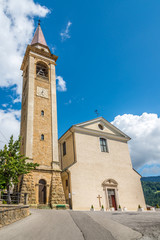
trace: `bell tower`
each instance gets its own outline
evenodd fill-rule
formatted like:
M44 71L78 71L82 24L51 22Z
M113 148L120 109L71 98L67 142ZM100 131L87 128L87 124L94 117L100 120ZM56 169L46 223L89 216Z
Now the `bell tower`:
M41 27L39 23L31 43L27 47L21 68L23 72L23 87L22 98L21 121L21 153L28 157L30 162L38 163L40 167L28 174L23 176L20 183L19 190L21 194L21 202L25 193L28 193L28 203L32 205L35 204L51 204L53 208L58 204L65 204L65 199L61 179L61 172L59 164L58 147L57 124L57 114L56 91L56 77L55 70L56 62L58 57L51 53L46 43Z

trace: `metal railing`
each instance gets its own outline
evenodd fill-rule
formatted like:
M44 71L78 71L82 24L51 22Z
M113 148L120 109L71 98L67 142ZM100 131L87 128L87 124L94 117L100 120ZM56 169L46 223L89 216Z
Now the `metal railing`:
M18 192L16 193L10 194L11 202L11 204L19 204L20 202L20 193ZM2 191L0 195L0 201L1 199L2 203L6 204L4 203L7 203L8 199L8 194Z

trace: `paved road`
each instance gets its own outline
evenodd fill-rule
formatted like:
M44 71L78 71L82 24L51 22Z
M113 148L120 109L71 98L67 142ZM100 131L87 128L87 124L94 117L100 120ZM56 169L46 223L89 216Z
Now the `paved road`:
M143 239L150 240L160 240L160 211L155 211L157 212L124 212L120 213L116 212L112 213L110 212L106 212L106 217L117 222L118 222L143 234Z
M31 212L32 214L24 219L16 222L0 229L0 240L132 240L141 239L142 235L136 231L134 231L126 226L121 225L121 224L111 220L111 216L107 217L107 213L95 212L89 212L67 211L61 210L57 211L53 210L48 210L32 209Z

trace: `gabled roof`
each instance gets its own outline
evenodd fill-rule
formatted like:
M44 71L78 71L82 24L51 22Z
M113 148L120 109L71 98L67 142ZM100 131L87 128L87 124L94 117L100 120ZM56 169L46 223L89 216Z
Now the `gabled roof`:
M72 126L83 127L90 128L91 125L95 123L101 123L112 131L116 134L118 134L128 139L129 141L131 138L116 127L112 124L102 117L99 117L85 122L83 122L79 124L74 125Z
M129 141L131 138L124 133L106 120L102 117L99 117L95 119L71 126L71 128L62 135L59 139L59 141L63 141L63 139L73 132L75 132L74 131L83 133L88 134L99 136L106 136L107 138L120 140L125 141ZM98 127L99 123L100 124L104 126L104 130L100 130ZM95 127L96 125L96 129Z
M38 43L43 45L46 46L47 46L47 44L44 37L40 24L41 23L39 23L35 33L33 39L31 43L31 45Z

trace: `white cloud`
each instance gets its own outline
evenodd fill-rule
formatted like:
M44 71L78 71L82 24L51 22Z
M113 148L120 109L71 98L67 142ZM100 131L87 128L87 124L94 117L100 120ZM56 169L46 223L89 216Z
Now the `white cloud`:
M121 116L119 114L114 120L112 123L113 124L120 129L125 133L131 137L132 139L133 140L129 141L129 145L133 166L137 169L141 169L142 174L144 170L144 169L149 167L150 165L150 168L154 168L155 166L160 164L160 119L156 114L146 113L141 114L143 115L137 116L139 115L125 114ZM154 170L152 169L151 173Z
M60 33L60 34L62 41L64 41L69 38L71 37L69 33L69 29L72 23L69 21L68 22L66 28L63 32Z
M68 105L72 103L72 102L71 98L69 101L64 104L67 105Z
M2 105L5 109L8 105L9 104L2 104Z
M67 91L66 84L66 83L63 78L64 77L58 76L56 78L58 81L57 86L57 90L62 92Z
M33 0L21 0L23 1L15 0L1 0L0 3L0 50L1 54L0 63L1 66L0 71L1 80L0 81L0 87L8 87L16 84L16 90L19 95L21 91L22 80L20 68L22 61L25 49L27 44L30 43L33 36L34 28L34 23L33 18L36 16L41 17L45 17L49 10L45 7L35 3Z
M16 139L17 139L20 133L20 116L21 112L17 110L13 110L9 109L7 111L1 110L0 111L0 149L2 149L4 145L8 143L10 136L13 135L15 140Z
M13 99L13 103L15 103L13 104L21 102L21 95L20 95L15 99Z
M156 165L151 166L149 165L145 165L141 170L142 177L143 176L157 176L158 175L159 177L160 173L160 165L154 164Z
M54 53L56 51L56 47L55 46L51 48L52 52Z

